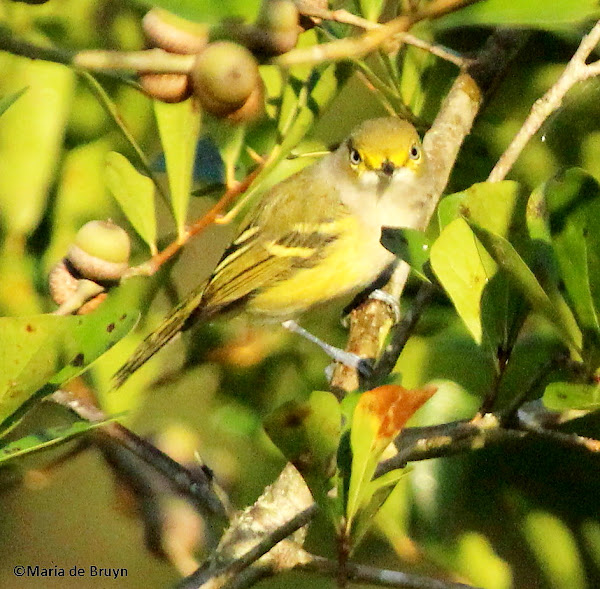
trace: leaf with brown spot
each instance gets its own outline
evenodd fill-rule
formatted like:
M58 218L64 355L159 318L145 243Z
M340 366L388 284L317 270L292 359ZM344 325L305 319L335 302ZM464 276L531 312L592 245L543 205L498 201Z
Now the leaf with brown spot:
M42 397L50 394L66 381L78 375L128 333L137 322L138 312L123 313L121 305L107 300L96 312L83 316L72 316L42 315L26 317L0 317L0 420L2 427L0 433L17 421L23 411L22 407L35 395ZM66 360L57 367L57 360L59 356ZM106 329L110 325L114 325L113 329Z

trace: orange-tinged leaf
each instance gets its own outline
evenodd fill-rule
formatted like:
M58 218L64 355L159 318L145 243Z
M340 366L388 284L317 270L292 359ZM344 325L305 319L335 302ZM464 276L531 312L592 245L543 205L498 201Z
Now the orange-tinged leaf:
M375 442L387 445L395 438L408 420L438 389L434 386L429 386L418 389L409 390L399 385L384 385L363 393L358 403L356 411L364 411L378 418L379 424L376 434Z
M370 500L369 485L383 451L400 432L410 417L437 391L437 387L431 385L418 389L409 390L399 385L383 385L362 394L353 413L350 435L350 444L352 452L352 462L346 510L348 526L362 505Z

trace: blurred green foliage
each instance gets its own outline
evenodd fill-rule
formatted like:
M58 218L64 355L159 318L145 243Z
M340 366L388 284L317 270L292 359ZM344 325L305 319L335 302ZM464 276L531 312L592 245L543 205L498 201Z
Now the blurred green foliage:
M271 65L260 66L269 99L266 119L243 132L190 112L189 105L155 105L132 85L106 75L97 78L134 142L126 137L87 78L64 66L0 53L0 309L0 377L19 392L2 419L49 384L74 359L63 342L65 332L97 356L107 345L105 330L86 331L95 320L47 316L55 307L48 296L47 273L64 255L79 227L92 218L111 218L131 231L134 264L143 263L156 243L160 249L215 202L204 195L188 199L189 188L202 194L229 173L240 179L254 166L246 147L269 157L248 198L309 162L311 158L285 158L333 145L359 120L384 113L383 103L412 111L424 129L430 123L455 73L454 67L414 48L401 48L397 55L376 54L357 64L323 64L315 68L297 67L284 77ZM483 26L530 25L537 29L492 96L460 154L432 234L430 256L413 256L420 271L443 285L402 354L393 379L411 389L433 381L439 391L416 415L413 424L428 425L472 417L499 372L498 349L512 351L498 390L497 407L508 407L517 396L543 400L553 409L595 409L598 404L595 377L600 366L597 211L600 201L600 89L594 79L576 88L525 149L507 182L492 188L482 182L535 101L556 80L598 10L595 2L550 3L539 0L498 1L487 0L433 22L420 23L413 32L462 52L476 52L490 32ZM489 589L528 588L592 588L600 585L600 537L597 457L547 441L531 442L420 463L397 485L377 518L378 532L356 551L357 561L432 575L450 575ZM201 327L160 354L117 391L109 392L111 375L178 298L206 277L230 236L230 227L213 227L186 246L178 258L151 278L135 278L110 293L111 312L131 318L141 309L140 328L101 357L83 377L108 417L126 412L123 422L147 436L175 422L198 433L197 450L239 506L247 505L274 478L285 460L261 429L264 417L280 405L315 409L311 429L330 400L310 392L325 388L325 359L308 345L282 334L277 327L249 328L242 318ZM3 505L0 587L38 586L12 574L15 564L126 567L130 574L119 587L163 587L179 578L173 567L149 556L144 546L140 522L121 509L116 479L97 452L87 450L69 458L78 442L9 462L0 472ZM260 2L57 0L38 6L0 0L0 26L31 42L78 50L91 48L135 50L145 46L140 24L148 5L157 5L192 19L213 24L230 15L253 19ZM87 427L62 410L37 403L8 437L6 451L46 445ZM343 344L344 334L338 323L340 305L330 305L307 316L305 326L331 343ZM330 527L323 524L312 529L307 548L330 556L336 552ZM300 36L304 46L349 34L346 25L325 25ZM374 19L394 3L365 1L335 3ZM564 427L600 437L599 420L592 414ZM582 365L577 375L547 361L566 351ZM44 587L99 586L89 579L46 579ZM402 234L399 252L423 250L424 237ZM30 345L17 331L27 325L37 325L44 340ZM319 445L319 471L330 455L331 438ZM293 587L316 586L320 582L294 575ZM167 199L154 196L150 176L158 180ZM274 579L264 585L290 587L288 578ZM198 136L204 153L194 154Z

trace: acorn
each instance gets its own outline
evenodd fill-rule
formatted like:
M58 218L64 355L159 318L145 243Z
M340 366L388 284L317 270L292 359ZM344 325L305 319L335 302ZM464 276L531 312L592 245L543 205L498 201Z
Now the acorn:
M208 41L208 30L207 25L188 21L159 8L153 8L143 17L142 26L148 40L152 45L172 53L187 55L195 54L201 51L206 45ZM139 75L140 83L147 95L167 103L174 103L183 101L191 95L191 86L188 74L168 73L148 73Z
M130 240L127 232L111 221L96 221L87 222L78 232L73 243L69 249L66 258L83 278L98 282L119 280L129 266Z
M232 113L242 107L255 89L260 83L260 78L257 61L249 50L239 44L228 41L217 41L208 45L197 57L191 75L193 90L201 105L207 112L222 117Z
M257 19L256 26L263 31L263 38L259 39L262 45L261 49L270 54L282 54L292 49L296 44L300 30L299 23L299 13L295 3L290 0L265 0L262 4L260 12Z

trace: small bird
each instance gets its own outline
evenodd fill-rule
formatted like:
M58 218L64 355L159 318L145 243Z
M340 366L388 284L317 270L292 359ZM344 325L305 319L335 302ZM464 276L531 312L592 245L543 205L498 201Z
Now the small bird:
M371 285L394 264L396 257L380 244L382 227L417 227L427 201L427 190L423 189L427 166L419 136L413 125L400 118L388 117L368 120L357 126L346 140L333 152L269 189L254 206L242 224L238 235L224 253L209 279L191 292L144 341L114 376L114 385L119 386L180 331L229 311L241 311L267 320L283 322L292 319L313 306L350 293L357 293Z

